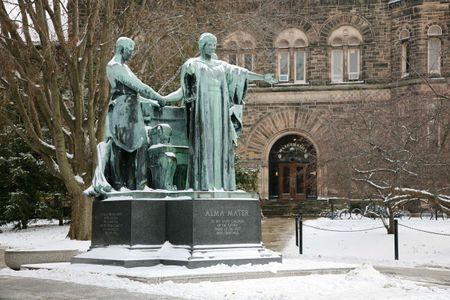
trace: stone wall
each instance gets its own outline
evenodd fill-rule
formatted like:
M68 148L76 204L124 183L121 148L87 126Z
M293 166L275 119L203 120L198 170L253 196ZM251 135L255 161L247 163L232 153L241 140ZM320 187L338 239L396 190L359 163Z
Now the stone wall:
M420 100L415 112L419 114L429 110L429 105L437 100L433 87L438 93L448 96L449 88L448 84L450 56L446 52L449 48L448 27L450 23L449 1L401 1L388 5L388 1L308 1L281 1L277 21L269 20L259 20L272 24L275 28L273 35L287 28L295 27L305 31L310 42L307 63L307 85L288 84L271 87L251 86L245 110L245 127L239 142L238 151L244 166L260 168L259 192L266 198L268 191L268 154L272 145L282 136L293 133L301 134L310 140L315 146L318 153L318 195L323 197L332 196L346 196L353 185L342 181L343 165L335 159L341 149L336 143L341 126L345 126L357 106L364 110L364 103L370 102L379 103L390 102L403 99L413 99ZM352 25L360 31L363 37L363 43L361 47L362 65L362 82L339 85L330 84L330 70L329 47L326 39L332 31L343 25ZM426 83L426 79L433 77L427 74L427 30L431 24L438 24L443 30L441 75ZM411 31L411 63L415 73L405 78L400 78L401 50L399 42L399 32L403 27ZM263 61L276 61L273 39L266 37L258 47L271 51L261 51L257 59L263 67L256 67L257 71L274 73L274 65L264 64Z
M411 62L411 67L413 71L409 78L417 78L420 76L427 76L427 44L428 38L427 34L428 28L432 25L439 25L442 29L442 49L449 49L450 43L448 36L448 31L450 23L449 1L415 1L407 0L391 5L390 11L391 17L391 34L392 72L392 77L396 79L400 78L400 71L401 53L399 45L399 34L402 29L406 29L410 31L411 52L413 53L414 58ZM441 75L448 78L450 70L450 55L442 55Z

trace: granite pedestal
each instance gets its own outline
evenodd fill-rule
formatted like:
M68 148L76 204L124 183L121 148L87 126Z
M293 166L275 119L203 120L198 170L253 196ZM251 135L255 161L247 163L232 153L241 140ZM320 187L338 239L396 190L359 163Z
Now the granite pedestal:
M182 265L192 268L209 266L222 263L230 265L237 264L263 264L271 262L281 262L281 255L263 247L261 240L261 225L259 201L254 194L240 192L156 191L134 191L123 193L110 193L104 201L94 201L92 232L92 242L90 251L72 258L72 263L86 263L116 265L127 267L150 266L159 264Z

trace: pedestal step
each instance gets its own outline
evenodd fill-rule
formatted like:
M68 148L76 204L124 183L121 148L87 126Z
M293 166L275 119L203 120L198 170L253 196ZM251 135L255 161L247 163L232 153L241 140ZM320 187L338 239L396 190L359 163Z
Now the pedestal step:
M121 266L126 268L155 266L159 264L170 265L179 265L191 268L207 267L219 264L233 265L252 264L264 264L272 262L281 262L282 258L279 254L263 247L262 245L242 244L214 246L202 246L190 247L176 246L166 243L162 247L156 248L151 246L148 248L132 248L115 246L100 248L95 248L88 252L72 258L72 263L89 264L95 264Z

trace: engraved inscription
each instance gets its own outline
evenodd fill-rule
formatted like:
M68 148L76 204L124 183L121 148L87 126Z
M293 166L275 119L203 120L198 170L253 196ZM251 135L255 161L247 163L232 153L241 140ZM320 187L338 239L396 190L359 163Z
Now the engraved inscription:
M240 219L218 219L214 220L211 220L212 225L213 223L215 233L219 236L238 235L240 234L243 224L244 224L244 220Z
M101 219L102 217L102 223L101 221L100 228L102 229L105 234L115 234L119 233L119 231L122 225L119 221L119 217L123 214L119 212L115 213L110 213L112 212L108 213L104 213L100 214Z
M208 217L222 217L226 216L231 217L242 217L249 216L249 214L248 210L242 209L221 210L210 209L209 209L205 211L205 216Z
M204 213L205 217L211 217L210 223L214 231L217 236L238 236L246 225L246 219L249 215L249 211L245 209L207 209Z

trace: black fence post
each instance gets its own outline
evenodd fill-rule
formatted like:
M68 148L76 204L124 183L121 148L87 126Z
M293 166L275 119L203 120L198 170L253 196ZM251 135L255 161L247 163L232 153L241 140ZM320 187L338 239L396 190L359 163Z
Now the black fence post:
M394 221L394 248L395 260L398 260L399 255L398 250L398 221L396 218Z
M301 215L299 219L298 232L299 248L299 254L303 254L303 232L302 227L303 229L302 222L302 218Z
M296 243L297 248L299 244L298 233L298 228L299 218L297 215L295 218L295 231Z

